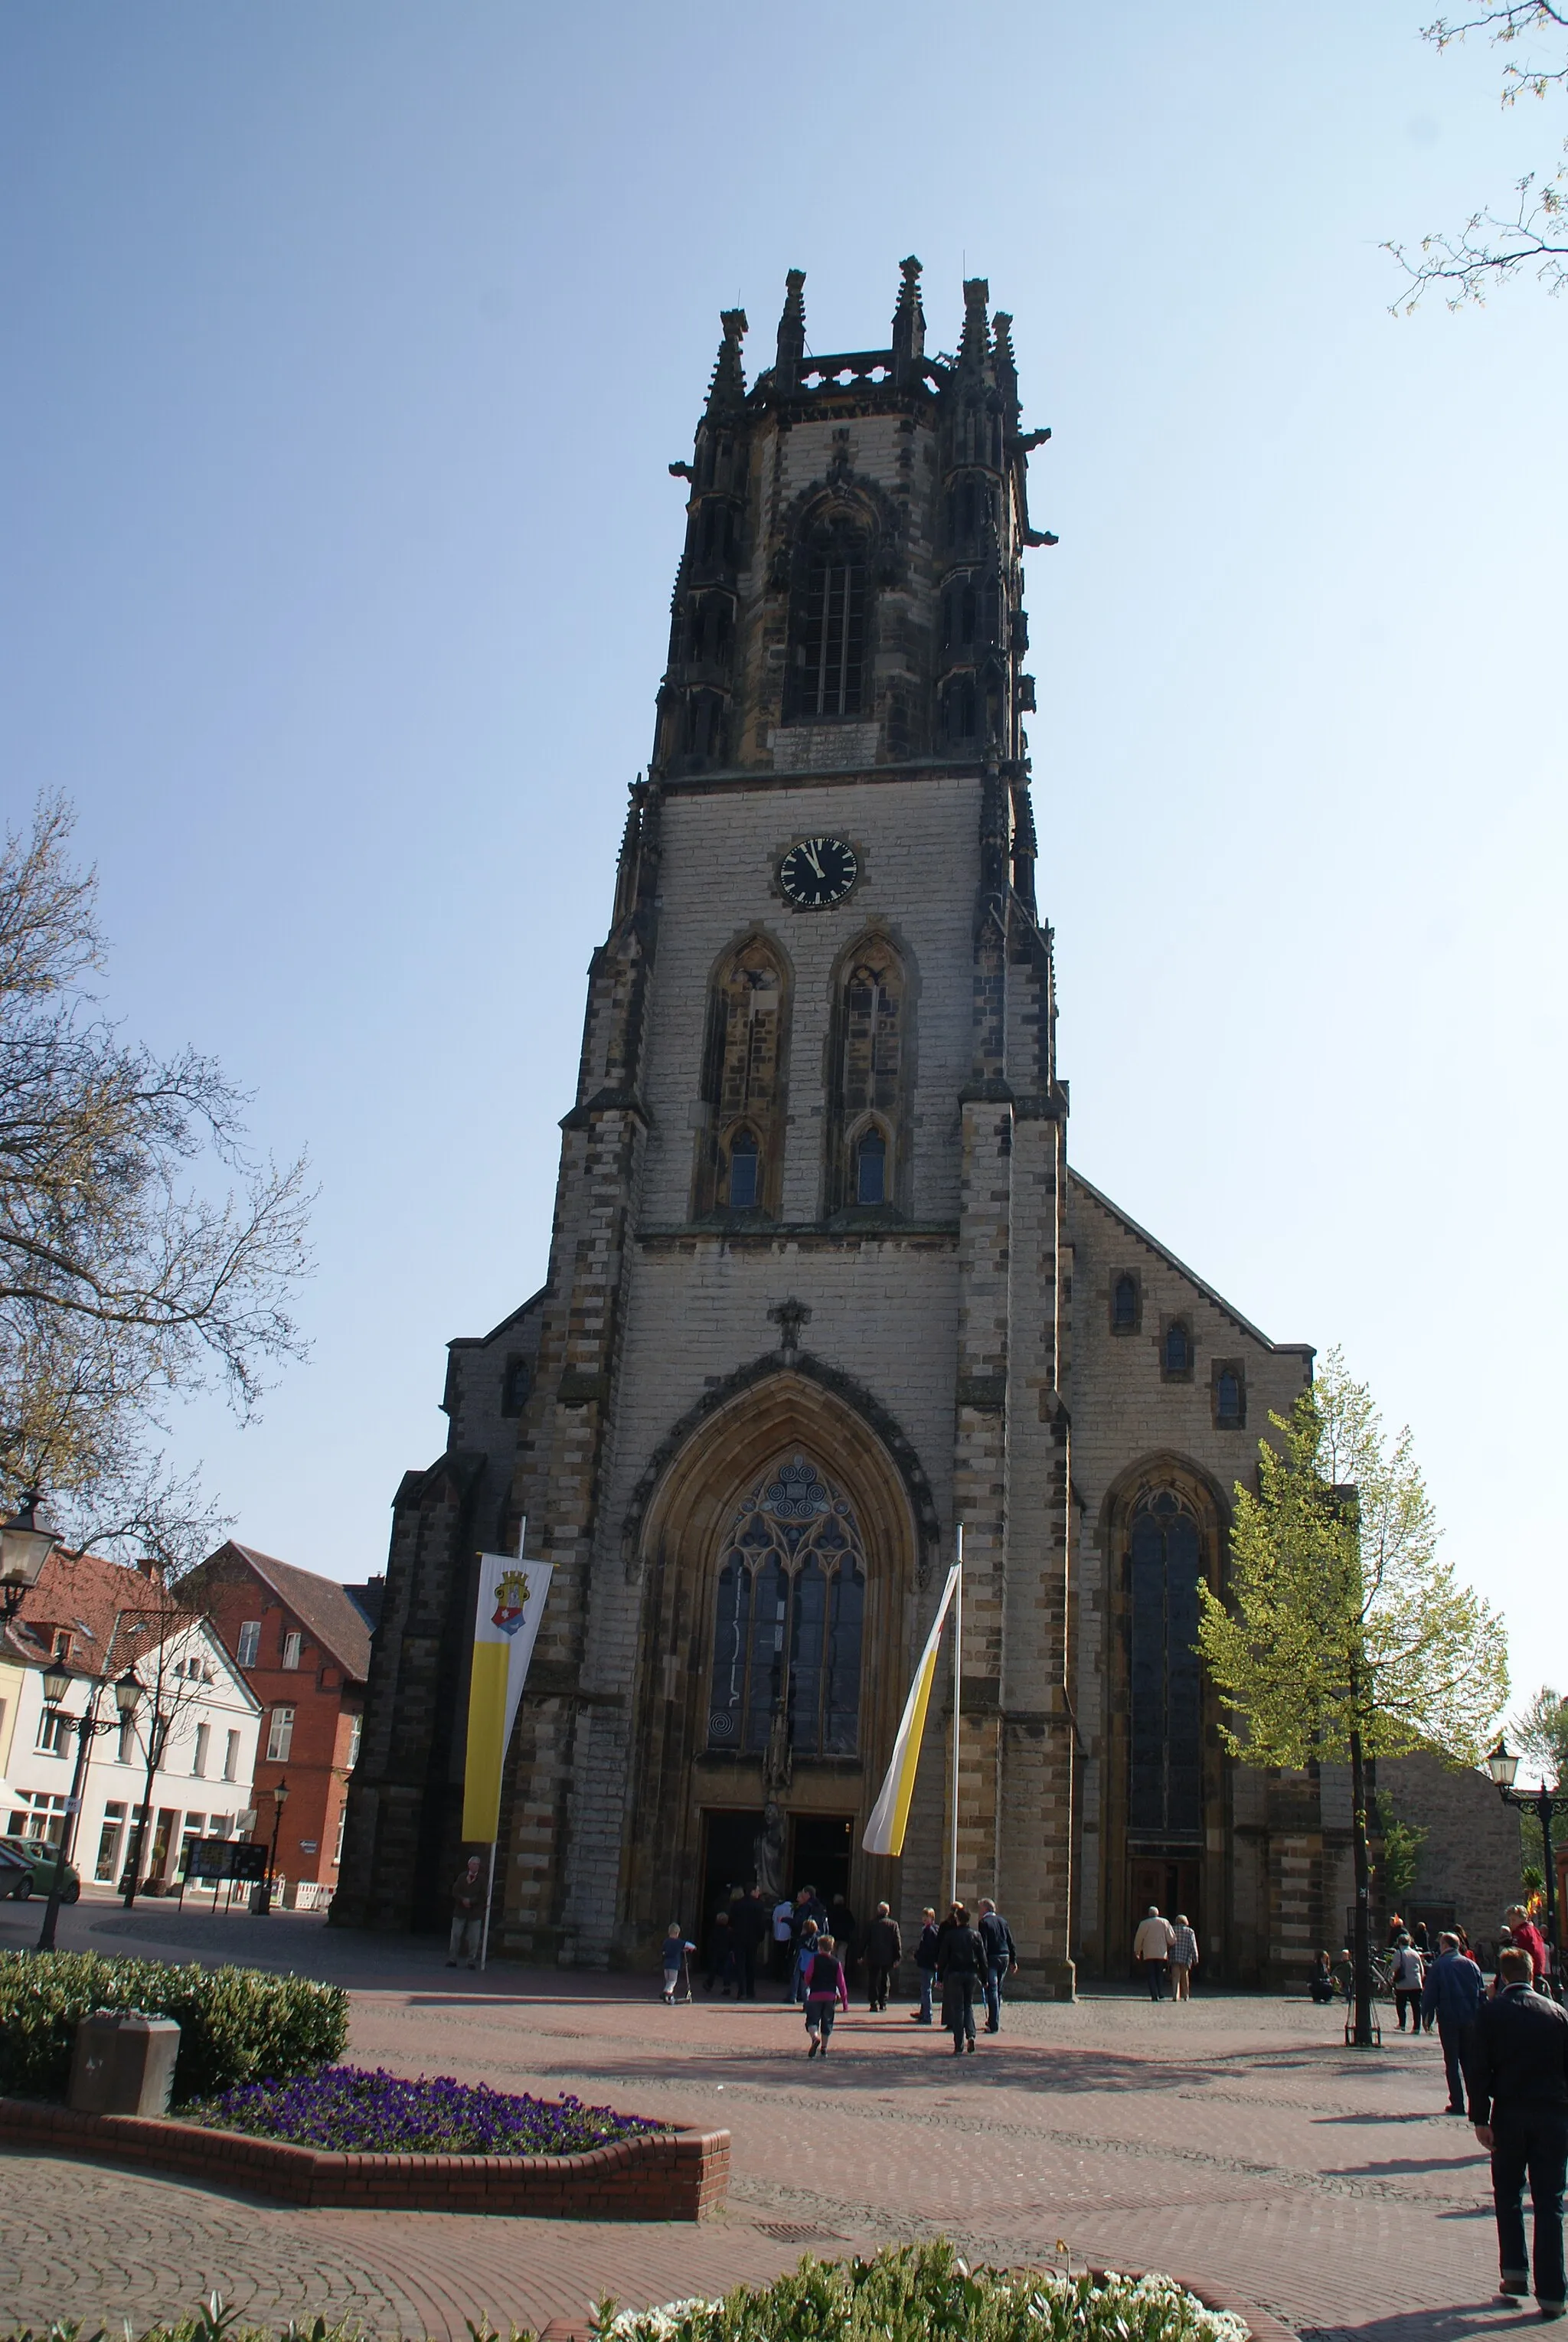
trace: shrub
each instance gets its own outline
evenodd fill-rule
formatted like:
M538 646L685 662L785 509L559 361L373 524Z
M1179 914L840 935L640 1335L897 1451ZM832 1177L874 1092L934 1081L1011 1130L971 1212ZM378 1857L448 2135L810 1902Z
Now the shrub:
M248 2083L185 2110L192 2121L334 2151L504 2155L563 2155L584 2152L622 2136L659 2131L661 2124L586 2106L570 2095L553 2101L502 2092L447 2077L404 2079L383 2071L335 2067L290 2080Z
M1229 2314L1212 2311L1167 2277L1071 2277L1053 2272L971 2270L945 2240L884 2250L872 2258L824 2263L806 2256L794 2271L764 2289L737 2288L720 2301L680 2301L643 2312L615 2312L614 2303L601 2304L596 2328L604 2342L1250 2342L1244 2323Z
M0 1953L0 2091L13 2095L63 2099L67 2091L76 2025L100 2007L169 2017L183 2027L173 2091L176 2101L212 2096L242 2082L266 2077L285 2078L327 2064L341 2055L347 2037L347 1999L341 1988L300 1977L228 1967L174 1966L144 1958L109 1958L93 1952Z

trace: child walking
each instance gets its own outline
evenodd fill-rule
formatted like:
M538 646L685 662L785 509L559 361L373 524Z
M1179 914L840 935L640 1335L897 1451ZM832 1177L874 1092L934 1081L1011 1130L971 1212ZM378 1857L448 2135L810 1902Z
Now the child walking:
M825 2056L837 2009L850 2007L843 1963L836 1956L835 1939L831 1933L818 1936L805 1980L805 2022L810 2042L808 2057Z
M696 1947L685 1939L679 1922L671 1922L663 1944L664 1999L666 2005L674 2004L684 1960Z

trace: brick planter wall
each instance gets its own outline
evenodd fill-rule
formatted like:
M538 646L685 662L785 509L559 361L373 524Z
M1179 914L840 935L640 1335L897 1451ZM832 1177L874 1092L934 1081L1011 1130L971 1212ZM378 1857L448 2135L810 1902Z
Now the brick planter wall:
M37 2102L0 2097L0 2142L45 2152L76 2155L165 2170L191 2179L240 2187L301 2206L447 2211L561 2218L695 2221L722 2203L727 2191L731 2135L684 2131L624 2138L583 2154L560 2157L504 2157L332 2152L162 2118L91 2115Z

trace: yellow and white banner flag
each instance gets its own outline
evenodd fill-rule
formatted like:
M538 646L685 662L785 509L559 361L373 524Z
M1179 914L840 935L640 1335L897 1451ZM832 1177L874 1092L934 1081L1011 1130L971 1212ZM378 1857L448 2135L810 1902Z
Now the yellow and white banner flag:
M469 1702L462 1838L469 1844L494 1844L497 1835L502 1769L553 1573L553 1565L482 1553Z
M871 1854L898 1856L902 1852L942 1631L961 1579L961 1563L951 1566L937 1612L911 1686L896 1736L891 1763L863 1838L863 1849Z

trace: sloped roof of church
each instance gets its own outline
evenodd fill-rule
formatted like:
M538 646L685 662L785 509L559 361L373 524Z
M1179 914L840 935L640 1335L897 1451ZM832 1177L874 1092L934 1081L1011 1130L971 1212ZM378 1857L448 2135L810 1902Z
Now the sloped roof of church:
M1182 1276L1244 1334L1273 1354L1298 1354L1310 1358L1315 1356L1315 1346L1297 1341L1276 1342L1268 1336L1170 1249L1086 1178L1075 1166L1069 1166L1069 1182Z

